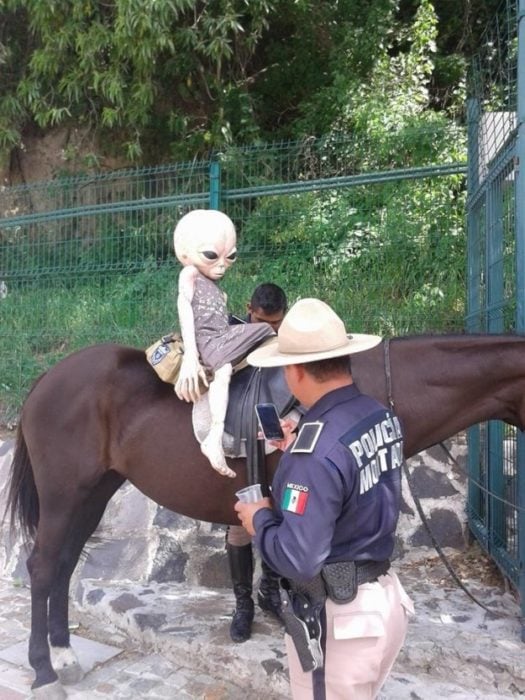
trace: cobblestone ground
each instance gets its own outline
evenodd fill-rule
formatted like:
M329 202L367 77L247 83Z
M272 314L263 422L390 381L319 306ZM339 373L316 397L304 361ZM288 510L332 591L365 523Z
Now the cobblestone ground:
M72 610L73 646L79 643L78 656L87 673L83 680L67 687L67 696L76 700L150 698L167 698L201 700L255 700L260 697L276 700L288 698L286 661L279 624L257 611L253 639L242 645L231 644L228 636L229 616L234 602L229 590L188 589L179 585L151 584L146 587L129 582L104 582L88 580L82 583L81 604ZM499 585L467 581L470 590L486 604L508 617L493 617L477 606L460 590L454 587L441 564L427 562L400 572L406 587L416 604L417 614L411 621L405 646L383 691L380 700L489 700L523 697L525 693L525 649L520 637L519 609L512 595ZM17 700L31 697L30 686L33 676L26 664L29 617L29 591L0 580L0 700Z
M100 659L79 683L66 687L67 697L76 700L112 699L117 700L129 700L137 698L195 700L243 700L257 696L233 679L217 678L206 672L197 658L190 666L175 662L171 654L165 655L154 650L154 640L140 642L131 638L112 625L87 613L72 613L73 620L82 619L82 624L72 621L73 648L77 639L88 640L86 647L94 658ZM30 612L29 591L25 588L15 587L9 582L0 579L0 700L20 700L32 697L30 686L34 676L26 662ZM105 645L114 648L116 655L105 661ZM274 700L281 700L286 695L270 692L264 696ZM9 649L11 661L2 660L2 653ZM22 649L17 648L17 643L21 643ZM78 655L83 666L82 655Z

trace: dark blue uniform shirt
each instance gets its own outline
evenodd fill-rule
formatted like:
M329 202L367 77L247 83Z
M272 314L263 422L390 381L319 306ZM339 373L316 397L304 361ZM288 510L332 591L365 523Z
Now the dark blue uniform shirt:
M360 393L355 384L329 392L312 406L298 425L298 437L281 458L272 486L274 509L261 509L254 516L255 542L266 562L282 576L299 581L308 581L321 571L323 564L337 561L364 560L384 561L391 556L399 513L401 489L402 436L398 419L375 399Z

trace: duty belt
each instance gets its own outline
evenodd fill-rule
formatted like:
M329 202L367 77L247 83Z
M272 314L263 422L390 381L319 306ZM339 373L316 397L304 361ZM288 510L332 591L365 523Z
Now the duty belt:
M325 564L319 574L306 583L290 581L289 586L292 591L306 595L312 600L331 598L336 604L342 604L350 602L356 597L358 585L375 581L378 577L387 573L390 567L390 561L386 560L381 562L369 561L347 561Z
M380 576L386 574L390 567L390 561L386 560L381 562L371 561L357 561L337 562L324 565L320 573L307 583L281 579L281 592L282 614L286 629L294 642L302 668L306 673L323 666L323 654L321 646L321 613L327 597L339 604L349 603L356 597L359 585L374 581Z
M387 560L382 562L371 561L339 562L325 565L320 574L325 584L327 594L329 598L338 604L343 604L351 602L357 596L357 590L359 585L375 581L379 576L387 573L390 567L390 562Z

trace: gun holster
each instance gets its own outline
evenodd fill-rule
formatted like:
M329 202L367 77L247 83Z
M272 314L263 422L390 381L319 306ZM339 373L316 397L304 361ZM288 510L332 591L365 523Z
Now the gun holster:
M321 645L321 614L328 596L336 604L343 604L353 601L357 594L359 585L376 580L380 576L386 574L390 567L390 562L386 560L381 562L371 561L356 562L348 561L325 564L320 573L307 583L280 579L280 590L282 609L282 616L286 630L294 642L302 668L306 673L323 666L324 660Z
M323 666L324 661L321 645L321 612L324 606L325 598L312 600L306 593L292 590L287 581L282 579L280 591L282 616L286 631L292 639L303 671L307 672L312 671Z

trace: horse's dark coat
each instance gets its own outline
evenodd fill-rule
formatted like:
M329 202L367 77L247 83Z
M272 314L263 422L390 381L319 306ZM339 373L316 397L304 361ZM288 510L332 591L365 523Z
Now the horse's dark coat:
M113 344L90 347L65 358L40 378L26 400L22 412L14 460L9 498L10 510L28 530L36 533L34 548L28 561L32 598L32 623L29 656L36 673L35 688L53 683L57 677L50 663L48 637L54 646L69 646L68 617L68 583L85 543L98 524L109 499L126 479L159 504L193 518L222 523L234 523L234 492L246 484L242 459L231 462L238 475L235 481L218 475L204 458L192 434L190 406L177 400L171 386L162 383L148 364L142 351ZM390 344L390 359L394 405L405 432L405 456L410 456L482 420L498 418L523 428L525 416L525 338L509 336L430 336L394 340ZM384 348L383 344L352 358L354 378L361 390L387 403ZM270 474L278 461L275 454L269 465Z

